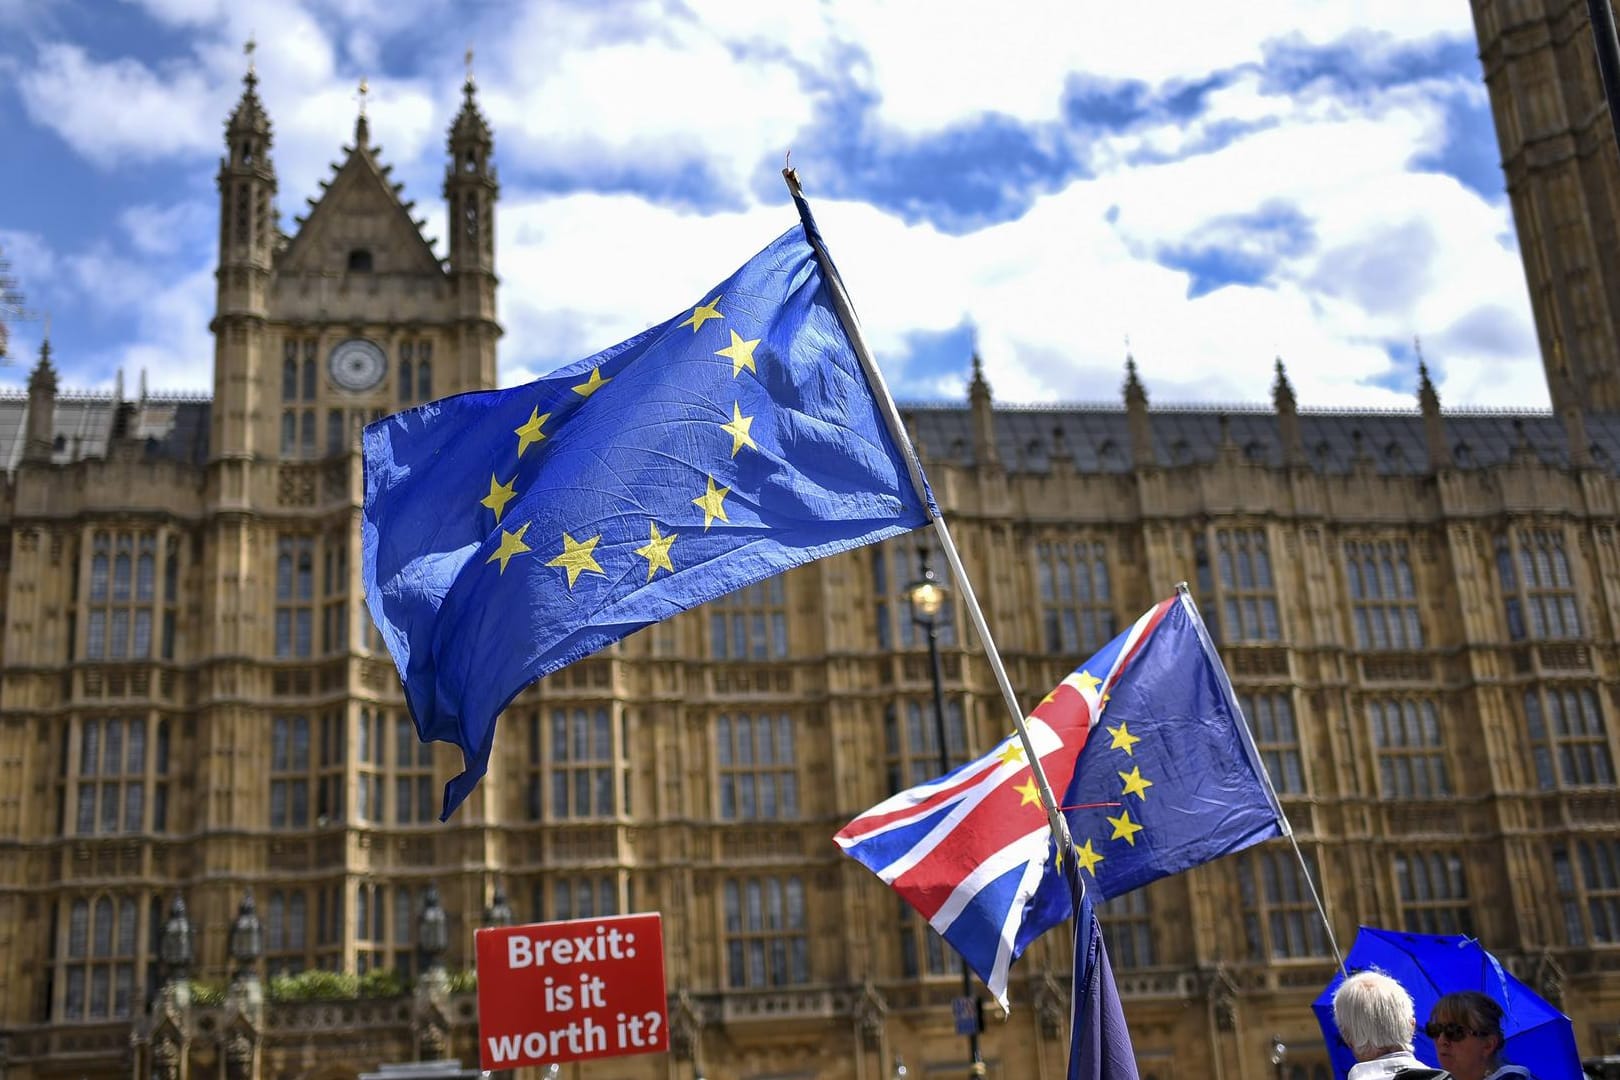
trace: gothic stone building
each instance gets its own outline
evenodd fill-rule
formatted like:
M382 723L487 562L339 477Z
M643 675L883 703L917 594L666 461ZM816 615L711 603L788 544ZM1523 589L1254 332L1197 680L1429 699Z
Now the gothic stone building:
M494 384L496 341L492 140L469 85L447 147L448 259L435 256L359 122L353 146L294 237L278 232L270 126L250 80L229 125L221 173L215 383L211 399L60 393L45 350L23 395L0 402L0 1078L350 1080L386 1061L476 1057L472 932L485 923L655 910L665 914L672 1053L566 1068L579 1077L860 1078L966 1072L950 1009L960 975L938 940L829 838L852 814L936 769L928 653L902 598L919 565L910 538L818 562L660 625L540 682L507 710L489 777L447 826L433 818L455 755L419 746L359 593L357 428L404 403ZM1425 373L1412 412L1299 412L1280 363L1271 408L1153 408L1132 365L1120 406L998 409L976 368L966 406L911 407L907 415L1019 693L1031 704L1115 630L1186 579L1217 635L1261 751L1346 946L1358 924L1473 933L1573 1017L1584 1054L1620 1049L1620 792L1614 776L1620 697L1620 405L1604 394L1617 372L1619 170L1582 65L1580 0L1475 0L1476 16L1557 412L1444 412ZM1310 1000L1332 975L1331 950L1289 849L1273 843L1164 881L1108 905L1111 950L1145 1076L1270 1080L1273 1039L1286 1043L1286 1080L1327 1076ZM993 1077L1054 1077L1064 1069L1069 940L1058 930L1014 968L1010 1016L992 1010L982 1044ZM986 749L1007 727L998 692L960 610L948 606L942 632L947 750L956 759Z

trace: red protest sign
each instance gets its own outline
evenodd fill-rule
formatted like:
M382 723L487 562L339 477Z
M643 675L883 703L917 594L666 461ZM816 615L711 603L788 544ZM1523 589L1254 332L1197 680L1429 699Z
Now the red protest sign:
M477 992L481 1064L484 1071L664 1051L669 1047L660 914L654 913L476 930Z

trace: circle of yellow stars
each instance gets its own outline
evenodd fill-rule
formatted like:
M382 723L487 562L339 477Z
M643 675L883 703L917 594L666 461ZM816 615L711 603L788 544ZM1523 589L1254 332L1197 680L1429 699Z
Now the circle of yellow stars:
M1129 772L1114 769L1122 785L1118 816L1104 815L1112 830L1106 841L1123 841L1133 848L1144 826L1132 817L1128 800L1132 795L1143 804L1148 800L1148 791L1155 783L1142 775L1140 764L1132 762ZM1134 748L1143 738L1130 732L1128 720L1115 725L1101 724L1110 739L1106 750L1123 752L1127 759L1134 757ZM1097 849L1098 838L1089 837L1075 847L1077 863L1095 879L1098 865L1106 859L1105 854ZM1081 670L1073 679L1076 686L1088 692L1088 697L1094 697L1103 680ZM1101 717L1108 697L1104 694L1096 706Z
M606 575L594 554L602 534L578 539L566 531L561 534L561 551L544 564L564 570L570 592L582 574ZM633 551L647 562L647 582L651 583L660 570L671 574L677 570L670 551L681 534L662 532L657 522L649 522L649 542ZM706 473L705 491L689 501L703 512L705 533L717 521L731 523L724 501L733 489L716 483L714 476ZM761 339L747 339L728 327L729 344L713 353L730 361L734 379L745 370L758 375L754 353ZM498 572L504 574L512 558L535 551L525 538L531 523L525 523L514 530L500 528L500 542L485 563L498 563ZM745 449L760 451L750 431L756 417L742 414L740 400L734 400L730 421L717 424L731 439L730 457L734 459ZM551 437L545 429L554 414L540 412L537 405L525 422L512 430L518 441L516 455L519 460L528 450ZM499 527L508 503L516 497L517 474L503 481L497 473L491 473L488 492L477 503L491 511ZM725 320L718 294L695 307L678 326L696 333L710 320ZM587 400L613 380L594 366L584 382L571 386L572 392Z

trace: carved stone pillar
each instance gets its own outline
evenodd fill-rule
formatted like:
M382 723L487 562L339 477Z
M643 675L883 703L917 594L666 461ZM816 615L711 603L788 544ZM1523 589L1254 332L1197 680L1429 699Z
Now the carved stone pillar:
M880 1050L888 1008L886 1002L868 977L861 992L854 1001L852 1012L859 1035L867 1049Z
M697 1062L701 1055L702 1017L687 991L681 988L670 1001L668 1008L670 1053L679 1060Z
M180 1080L181 1048L177 1039L172 1031L163 1031L153 1043L150 1056L152 1080Z
M1058 1038L1062 1035L1065 1023L1069 1016L1069 996L1060 981L1048 970L1035 986L1033 995L1034 1007L1043 1034L1048 1038Z
M223 1051L226 1080L253 1080L255 1073L256 1041L248 1031L238 1027L230 1032L224 1040Z

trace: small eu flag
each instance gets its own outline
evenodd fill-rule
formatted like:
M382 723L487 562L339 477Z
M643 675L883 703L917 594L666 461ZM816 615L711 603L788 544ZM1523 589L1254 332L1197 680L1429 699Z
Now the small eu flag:
M445 820L487 770L497 714L529 683L646 626L809 561L899 534L928 522L933 504L924 482L916 483L885 419L886 390L872 386L833 306L829 279L812 246L813 221L800 201L802 221L686 310L636 337L521 387L460 395L407 410L370 425L364 435L363 573L367 603L399 670L419 736L458 744L466 769L445 787Z
M1155 880L1284 834L1284 819L1248 735L1227 675L1188 596L1182 593L1155 606L1128 633L1126 646L1103 683L1103 702L1062 799L1088 893L1108 900Z
M1073 1010L1068 1080L1139 1080L1134 1051L1100 927L1090 896L1084 896L1079 903L1074 927Z

